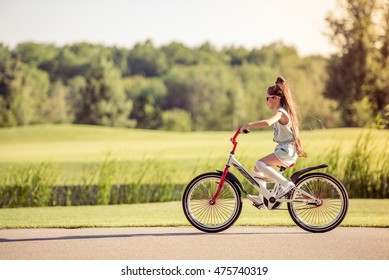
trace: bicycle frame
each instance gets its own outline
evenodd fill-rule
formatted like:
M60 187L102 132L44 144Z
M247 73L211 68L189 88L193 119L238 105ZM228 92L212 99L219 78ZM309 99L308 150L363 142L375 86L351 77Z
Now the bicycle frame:
M232 166L255 188L262 194L264 198L268 200L268 209L272 209L273 205L277 202L288 202L293 201L287 198L282 198L276 199L275 194L279 187L279 183L273 181L268 178L264 177L259 177L248 171L246 169L235 157L235 151L238 143L236 139L240 133L240 128L230 140L233 144L233 148L230 153L229 157L227 161L226 166L223 172L216 192L210 201L210 205L214 205L218 197L223 189L224 183L230 168ZM310 203L319 203L317 199L311 195L301 190L297 190L307 197L313 200L294 200L295 201ZM274 187L271 192L265 187L261 186L258 181L269 183L275 183Z

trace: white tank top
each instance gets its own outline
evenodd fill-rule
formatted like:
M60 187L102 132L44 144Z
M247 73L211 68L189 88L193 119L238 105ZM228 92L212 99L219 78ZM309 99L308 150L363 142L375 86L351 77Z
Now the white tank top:
M290 116L289 115L285 109L281 107L277 111L277 112L281 112L282 114L286 115L288 119L288 123L285 125L283 125L277 121L274 125L274 136L273 141L278 143L283 142L294 142L294 135L292 131Z

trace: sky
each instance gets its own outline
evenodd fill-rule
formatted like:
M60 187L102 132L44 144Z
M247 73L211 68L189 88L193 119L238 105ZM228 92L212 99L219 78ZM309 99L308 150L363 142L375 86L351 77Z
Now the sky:
M325 18L330 10L335 10L337 0L0 0L0 42L11 48L22 42L29 41L44 43L52 43L60 46L81 41L112 46L131 48L137 43L150 39L157 46L165 45L173 41L180 42L190 47L196 47L208 41L218 49L230 46L242 46L248 49L259 48L277 41L296 47L300 55L320 54L326 56L335 51L325 34L328 29Z

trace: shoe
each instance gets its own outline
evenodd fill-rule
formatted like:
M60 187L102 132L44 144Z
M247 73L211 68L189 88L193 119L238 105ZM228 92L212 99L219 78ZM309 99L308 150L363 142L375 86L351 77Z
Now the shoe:
M261 196L260 195L258 196L247 195L247 198L251 201L253 202L254 206L256 206L258 208L263 207L261 206L265 206L263 204L263 200Z
M295 184L292 182L288 182L286 185L282 186L280 186L280 188L277 193L276 196L277 199L282 197L286 195L288 193L295 188Z

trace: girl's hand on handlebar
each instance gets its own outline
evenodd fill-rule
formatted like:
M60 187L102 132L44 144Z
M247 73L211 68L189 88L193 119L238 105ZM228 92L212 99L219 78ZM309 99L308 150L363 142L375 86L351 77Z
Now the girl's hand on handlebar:
M250 132L249 127L248 125L243 125L240 129L240 133L246 134Z

